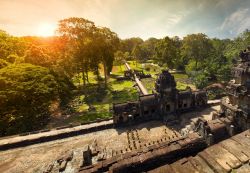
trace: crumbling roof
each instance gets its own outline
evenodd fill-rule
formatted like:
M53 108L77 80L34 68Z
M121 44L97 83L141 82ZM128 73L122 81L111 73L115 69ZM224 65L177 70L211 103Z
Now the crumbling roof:
M179 94L179 99L187 99L192 98L192 92L189 90L185 91L180 91Z
M157 104L157 100L154 94L149 94L151 95L145 95L140 97L140 100L143 105L152 105Z

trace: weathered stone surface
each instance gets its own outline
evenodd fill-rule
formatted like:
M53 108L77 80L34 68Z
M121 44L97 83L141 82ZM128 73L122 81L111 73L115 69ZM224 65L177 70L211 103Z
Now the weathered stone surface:
M168 114L167 118L170 118L169 113L174 115L207 105L207 96L205 91L191 91L191 89L187 89L186 91L180 91L176 89L176 83L173 75L167 70L163 70L158 76L155 83L155 88L153 93L149 94L146 89L138 78L136 73L131 69L129 65L125 61L125 65L127 68L129 73L126 72L126 74L132 75L135 82L141 93L138 101L123 103L113 104L113 115L114 125L119 126L134 123L150 120L163 119ZM173 117L176 118L176 116Z
M175 162L171 164L162 166L152 170L148 172L153 173L167 172L176 173L189 172L210 173L215 173L232 172L230 171L236 172L240 172L245 173L250 172L250 165L249 167L250 156L245 154L244 150L245 151L250 152L250 146L242 144L248 142L245 138L246 135L250 135L250 131L248 130L244 132L221 142L212 146L211 146L204 150L198 153L196 156L192 157L184 158ZM237 139L242 139L236 142L232 138ZM229 147L232 146L232 148Z

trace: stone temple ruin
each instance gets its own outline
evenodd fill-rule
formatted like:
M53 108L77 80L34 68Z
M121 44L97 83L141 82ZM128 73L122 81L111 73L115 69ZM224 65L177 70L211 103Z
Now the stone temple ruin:
M132 152L108 159L101 164L97 164L89 167L81 168L79 172L103 172L103 170L110 172L174 172L179 173L190 172L230 172L234 170L241 172L250 172L250 166L248 163L250 160L249 144L250 140L250 82L250 47L240 54L241 61L233 67L232 72L234 79L230 81L226 89L229 96L222 98L219 112L214 112L211 120L206 120L203 118L199 118L192 127L192 131L174 141L166 141L158 142L154 145L136 152ZM205 92L193 92L189 91L181 92L175 89L176 84L173 77L168 71L164 71L159 76L156 82L154 94L141 96L139 102L120 104L114 105L114 123L124 123L139 117L147 119L147 117L162 116L172 112L183 111L198 106L206 104L207 98ZM195 156L189 157L195 153L199 153ZM243 134L235 135L243 131ZM201 150L207 147L204 151ZM220 142L225 139L227 140Z
M122 104L114 104L114 115L113 119L105 120L92 123L75 126L63 127L51 130L46 130L13 136L0 139L0 172L34 172L53 173L57 172L72 173L128 173L146 172L153 173L163 172L170 173L184 173L191 172L214 173L240 172L245 173L250 172L250 111L250 104L249 100L250 94L250 48L240 53L240 61L233 67L232 72L233 80L231 80L226 88L228 96L223 98L219 104L214 105L209 100L208 103L205 91L193 92L189 90L185 91L178 91L173 77L168 71L164 71L158 76L155 86L155 90L153 94L148 94L142 87L140 90L142 94L137 102L130 102ZM187 119L190 126L189 130L184 134L180 131L186 128L186 123L183 127L181 123L172 125L161 121L153 121L143 122L146 120L164 120L171 115L177 116L181 119ZM131 78L139 83L134 73ZM120 127L121 125L130 123L130 126ZM206 105L203 109L193 109L195 108ZM132 125L137 120L142 123ZM185 112L180 116L178 116L180 112ZM195 110L192 112L186 112L189 110ZM201 115L196 115L199 111ZM114 125L119 127L114 128Z
M167 70L163 70L159 75L155 83L155 88L152 95L147 93L140 95L138 101L123 103L113 104L113 116L114 124L119 125L139 121L157 119L162 119L166 118L170 114L174 115L178 115L180 113L192 110L198 107L206 106L207 102L207 96L205 91L194 91L194 92L189 89L185 91L180 91L176 89L176 83L174 78Z
M221 101L220 110L213 113L212 121L206 121L201 118L197 121L195 130L199 132L203 136L205 136L207 144L210 145L219 141L220 139L235 135L235 134L250 128L250 46L248 49L243 51L239 55L240 60L238 62L232 69L232 75L233 79L229 82L226 88L227 96L222 98Z
M232 68L232 74L233 80L231 80L226 88L226 90L228 97L224 97L221 101L221 111L216 114L215 115L215 116L220 117L232 117L234 122L234 126L232 126L232 132L233 132L239 128L241 129L239 130L245 130L250 128L250 46L248 46L248 49L241 52L240 53L240 59L239 63Z

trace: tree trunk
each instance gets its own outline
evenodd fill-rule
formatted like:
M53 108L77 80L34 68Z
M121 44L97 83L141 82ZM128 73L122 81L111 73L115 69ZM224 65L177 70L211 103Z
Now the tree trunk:
M86 84L85 75L84 70L82 70L82 74L83 86L87 85Z
M103 64L104 68L104 72L105 84L105 89L107 86L107 69L105 61Z
M98 66L98 64L96 68L95 66L95 73L97 78L98 84L100 80L100 75Z
M87 85L86 84L85 73L84 67L84 63L82 63L82 68L81 72L82 70L82 74L83 86Z
M89 82L88 71L85 71L86 75L86 79L89 84Z
M77 75L77 77L79 81L79 88L81 85L81 79L80 72L78 72Z

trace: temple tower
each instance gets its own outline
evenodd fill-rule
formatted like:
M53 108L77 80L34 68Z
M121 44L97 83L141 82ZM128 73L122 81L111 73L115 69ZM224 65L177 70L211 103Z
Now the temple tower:
M236 65L232 68L232 75L233 79L231 80L226 88L226 90L228 95L229 96L222 99L221 111L224 115L228 116L232 116L235 120L237 126L243 130L248 129L250 125L250 45L246 50L242 51L241 51L239 55L240 59Z
M171 75L168 70L163 70L161 74L160 73L157 79L156 78L155 86L155 90L158 100L158 101L160 104L160 111L162 115L173 112L176 110L176 98L178 91L176 88L176 83L174 78L175 77Z

